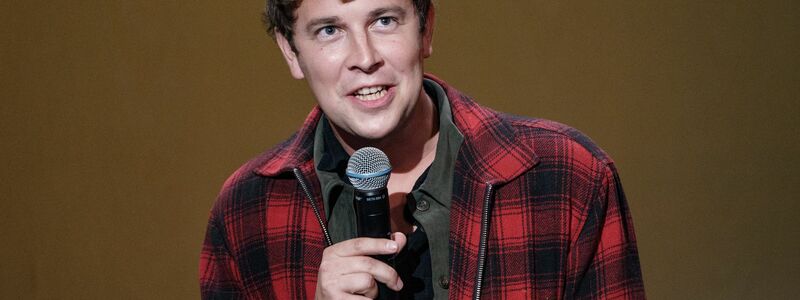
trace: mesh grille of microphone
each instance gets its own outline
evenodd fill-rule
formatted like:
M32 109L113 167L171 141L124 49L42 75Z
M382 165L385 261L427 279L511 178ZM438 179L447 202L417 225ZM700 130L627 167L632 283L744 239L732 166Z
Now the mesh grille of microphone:
M384 172L391 169L388 157L379 149L372 147L364 147L354 152L348 162L347 172L364 175ZM371 190L386 187L390 174L387 172L383 175L364 178L359 178L348 176L351 182L356 189L365 190Z

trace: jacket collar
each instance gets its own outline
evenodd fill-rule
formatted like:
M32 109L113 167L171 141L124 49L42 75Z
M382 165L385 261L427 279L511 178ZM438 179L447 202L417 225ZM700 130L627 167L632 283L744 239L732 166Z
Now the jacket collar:
M455 124L465 137L463 145L459 152L459 162L463 163L462 167L467 174L483 183L500 184L511 180L538 164L538 158L530 147L522 141L517 139L514 128L508 123L508 119L497 112L479 105L471 99L433 75L425 74L428 78L435 81L444 87L451 102Z
M426 74L425 77L438 83L444 88L450 101L456 127L460 130L464 137L458 160L466 173L480 182L498 184L509 181L531 168L537 163L538 159L529 146L516 139L514 130L498 112L480 106L472 100L433 75ZM315 106L304 122L299 131L276 149L264 163L256 167L255 172L264 176L276 176L308 164L313 165L313 150L314 132L322 114L321 108Z
M279 175L283 173L290 172L295 168L303 167L307 164L313 165L313 151L314 133L317 125L323 113L317 104L312 110L305 120L301 128L285 142L277 147L266 161L256 167L255 172L261 175L270 177Z

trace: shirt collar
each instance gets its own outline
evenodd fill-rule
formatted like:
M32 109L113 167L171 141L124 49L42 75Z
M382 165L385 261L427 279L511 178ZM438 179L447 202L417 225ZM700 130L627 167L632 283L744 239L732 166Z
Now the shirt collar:
M318 170L335 173L345 182L349 181L345 174L345 170L350 157L335 137L330 124L325 116L323 115L318 126L316 135L315 145L321 145L322 149L315 149L320 151L319 152L315 151L315 161L318 156L319 160L315 164Z
M463 141L463 136L454 123L448 96L440 84L432 80L425 78L423 82L423 88L438 108L439 134L435 159L429 167L423 182L415 192L423 192L449 209L450 205L450 196L452 192L452 176L456 157L460 146ZM324 113L316 127L314 146L314 161L323 191L325 195L335 186L350 183L345 174L347 163L350 157L335 137L333 131ZM331 197L325 197L326 207L330 207Z
M423 86L426 92L435 103L439 111L439 135L437 143L437 147L434 160L428 169L424 181L417 191L426 194L448 209L450 208L452 192L452 182L456 158L460 147L464 139L462 134L454 124L449 100L447 94L440 84L426 78L423 82Z

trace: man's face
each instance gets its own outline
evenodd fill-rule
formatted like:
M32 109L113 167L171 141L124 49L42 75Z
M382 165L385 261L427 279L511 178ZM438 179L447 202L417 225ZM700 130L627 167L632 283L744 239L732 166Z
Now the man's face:
M431 54L430 37L432 21L428 22L426 34L420 34L419 19L410 0L304 0L296 12L294 43L298 52L294 54L281 34L276 37L294 77L306 79L321 108L340 133L360 139L377 140L385 138L410 118L414 107L422 93L423 60Z

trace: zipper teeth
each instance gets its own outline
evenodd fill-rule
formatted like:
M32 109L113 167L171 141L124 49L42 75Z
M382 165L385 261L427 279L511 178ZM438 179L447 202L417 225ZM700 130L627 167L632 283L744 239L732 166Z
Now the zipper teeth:
M486 183L487 185L485 194L481 219L481 232L478 257L478 263L476 283L473 299L479 300L481 292L483 275L484 270L488 240L489 218L489 211L492 195L494 190L492 185L490 183Z
M309 189L304 177L302 173L298 168L294 168L293 172L295 176L299 182L306 196L309 201L313 211L322 229L325 238L326 246L332 245L332 241L327 228L322 219L319 210Z

